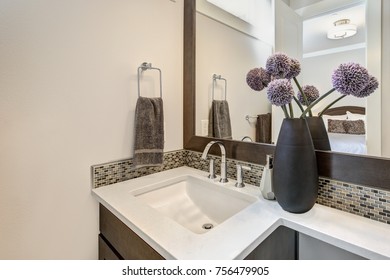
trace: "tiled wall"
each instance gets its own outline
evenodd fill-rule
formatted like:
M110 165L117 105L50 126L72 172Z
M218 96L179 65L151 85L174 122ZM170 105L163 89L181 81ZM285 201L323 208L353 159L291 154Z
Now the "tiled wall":
M185 157L188 152L184 150L175 151L164 153L163 165L154 167L144 167L136 169L134 168L132 159L127 159L91 166L91 177L92 187L95 188L116 183L159 172L179 167L185 165Z
M389 224L390 224L390 192L371 188L366 186L361 186L332 180L324 178L320 178L319 183L319 194L317 203L344 211ZM207 161L201 159L201 153L183 150L169 152L164 154L164 165L157 167L149 167L134 169L131 158L124 160L103 164L95 165L91 167L92 177L92 186L95 188L123 181L182 166L187 166L206 171L208 171L209 166ZM236 165L240 164L251 167L251 171L244 170L244 181L249 184L259 186L260 180L264 166L228 159L228 169L227 167L228 178L236 179ZM215 159L216 165L216 174L220 174L220 157L210 156Z
M317 201L317 203L344 211L389 224L390 224L390 192L367 187L331 180L324 178L320 178L319 183L319 195Z
M189 166L204 171L208 171L209 167L209 161L201 160L201 153L183 150L164 153L164 162L162 166L150 167L145 167L137 169L134 168L132 159L126 159L113 162L96 165L91 166L92 178L92 186L96 188L139 177L183 166ZM228 159L228 166L227 170L228 174L228 178L235 178L236 174L236 165L239 164L251 167L251 171L244 170L244 181L249 184L255 185L259 185L263 167L259 165L236 161ZM210 155L208 156L215 159L216 174L220 174L220 157Z

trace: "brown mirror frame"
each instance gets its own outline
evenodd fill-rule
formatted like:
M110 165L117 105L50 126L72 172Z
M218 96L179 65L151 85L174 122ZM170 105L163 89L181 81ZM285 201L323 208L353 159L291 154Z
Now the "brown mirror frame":
M316 151L319 175L331 179L350 183L369 186L380 189L390 190L390 159L368 156L362 156L332 152ZM183 76L183 143L184 149L202 152L207 143L213 140L213 138L195 136L196 91L196 0L184 0L184 53ZM264 165L266 160L266 155L274 153L275 146L266 144L262 144L229 140L222 140L225 145L228 158ZM217 150L211 152L217 154Z

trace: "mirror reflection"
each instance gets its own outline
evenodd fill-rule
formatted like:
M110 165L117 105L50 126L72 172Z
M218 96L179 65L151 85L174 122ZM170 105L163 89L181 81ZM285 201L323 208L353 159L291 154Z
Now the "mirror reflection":
M197 80L196 89L197 93L196 114L196 136L213 136L213 130L217 124L218 114L212 105L214 100L218 102L225 99L228 107L232 139L240 141L253 141L265 143L276 142L279 126L284 116L280 108L272 108L267 99L265 90L257 92L248 87L246 77L249 70L265 66L267 58L276 50L285 52L300 61L302 70L298 78L300 85L314 85L322 95L332 87L331 78L333 72L341 63L354 62L366 67L366 42L365 1L321 1L317 0L305 1L291 0L277 1L275 19L273 18L272 1L267 0L261 10L269 15L259 26L272 32L261 34L244 16L240 18L223 10L216 15L215 10L222 10L214 4L207 3L215 12L208 12L200 2L209 2L206 0L197 0L197 13L196 74ZM367 99L348 96L333 106L334 110L326 111L323 122L328 126L328 120L360 120L364 122L364 132L368 131L366 113ZM329 135L333 151L363 154L367 154L366 133L357 134L337 133L333 131ZM294 13L298 21L297 25L285 24L284 29L272 24L279 17L287 18L286 13ZM333 98L329 98L318 104L312 112L317 115ZM214 74L226 78L227 86L221 81L213 79ZM284 42L280 42L277 32L283 33ZM336 38L331 40L327 36ZM335 94L333 99L339 96Z
M217 120L224 119L230 119L231 127L231 138L235 140L256 141L255 125L257 115L271 113L271 107L264 94L255 94L246 83L246 74L248 70L264 64L268 56L272 54L272 45L256 37L266 37L268 41L272 41L269 34L259 33L255 31L252 25L222 10L205 0L197 1L196 30L196 93L197 97L196 112L196 135L214 137L222 127L230 125ZM209 108L215 109L216 103L226 99L230 114L230 118L225 118ZM266 1L255 1L258 3L262 2L267 3L266 9L260 8L261 11L271 10L271 1ZM214 75L219 76L226 80L213 79ZM230 1L219 1L225 3Z

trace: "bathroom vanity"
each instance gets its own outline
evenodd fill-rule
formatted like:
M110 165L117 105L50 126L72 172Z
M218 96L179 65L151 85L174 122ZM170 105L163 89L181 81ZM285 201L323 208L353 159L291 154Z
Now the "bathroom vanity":
M233 187L236 181L232 180L224 184L208 179L206 172L187 167L182 167L95 189L93 194L100 204L99 259L286 259L354 259L358 258L373 259L390 259L390 229L389 225L317 204L309 212L302 214L294 214L283 211L276 201L263 200L258 187L248 185L241 189ZM186 200L185 196L190 196L194 204ZM209 222L204 220L207 215L212 218ZM312 255L312 251L319 251L320 255ZM201 226L211 223L211 228ZM321 255L321 251L330 253Z
M125 259L130 260L162 260L165 258L162 256L106 208L100 204L99 209L100 221L99 250L99 260L121 260ZM283 260L292 260L296 259L296 232L281 225L255 249L244 259Z

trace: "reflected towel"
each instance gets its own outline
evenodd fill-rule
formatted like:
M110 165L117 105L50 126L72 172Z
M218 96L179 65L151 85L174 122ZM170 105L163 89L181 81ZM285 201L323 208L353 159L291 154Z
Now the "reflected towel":
M209 137L212 137L226 139L232 139L232 134L230 117L229 108L228 104L226 100L213 100L209 116Z
M262 114L257 116L256 127L256 142L265 143L271 143L271 128L272 124L271 113L266 113L268 114Z
M134 156L134 164L136 168L147 166L152 166L161 165L163 162L164 134L163 102L161 98L153 98L139 97L137 101L135 113L135 133Z

